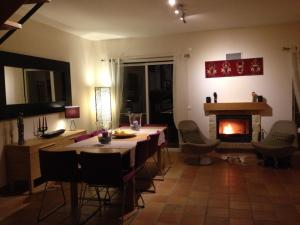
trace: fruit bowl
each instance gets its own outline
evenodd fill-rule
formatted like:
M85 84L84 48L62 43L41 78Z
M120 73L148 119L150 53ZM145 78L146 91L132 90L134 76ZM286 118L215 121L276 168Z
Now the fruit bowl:
M128 130L115 130L112 134L113 137L118 138L127 138L136 136L136 133Z

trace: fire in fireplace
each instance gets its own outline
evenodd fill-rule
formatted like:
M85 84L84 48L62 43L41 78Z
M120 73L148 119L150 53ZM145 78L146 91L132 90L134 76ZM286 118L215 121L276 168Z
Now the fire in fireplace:
M216 130L217 134L217 138L224 142L250 142L252 139L252 116L250 115L217 115L217 128Z

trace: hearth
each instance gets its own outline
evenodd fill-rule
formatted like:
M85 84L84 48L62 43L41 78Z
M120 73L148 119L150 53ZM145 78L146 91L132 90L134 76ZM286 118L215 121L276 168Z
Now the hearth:
M216 137L223 142L250 142L252 139L252 116L250 115L216 115L216 123L217 127L216 132Z

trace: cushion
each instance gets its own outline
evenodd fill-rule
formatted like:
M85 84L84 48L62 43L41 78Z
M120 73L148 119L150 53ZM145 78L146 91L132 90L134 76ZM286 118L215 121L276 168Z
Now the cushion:
M295 138L295 135L287 133L281 132L275 132L271 134L270 133L270 137L264 140L264 144L266 144L274 146L281 146L292 145Z
M202 140L200 135L198 131L192 130L186 130L182 131L182 136L183 142L188 143L188 142L191 143L200 144L204 144L206 143Z
M75 142L78 142L91 138L91 135L89 134L85 134L80 136L79 136L75 138L74 139Z

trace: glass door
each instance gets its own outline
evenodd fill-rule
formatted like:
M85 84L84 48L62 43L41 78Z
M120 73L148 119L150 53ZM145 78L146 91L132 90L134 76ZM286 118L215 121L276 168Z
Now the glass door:
M132 112L135 113L143 113L142 123L159 124L167 124L169 128L169 135L168 140L171 146L178 147L178 139L177 130L174 123L173 116L173 64L172 60L167 62L154 62L132 63L124 64L123 97L122 104L123 102L120 118L120 125L128 124L128 113Z

